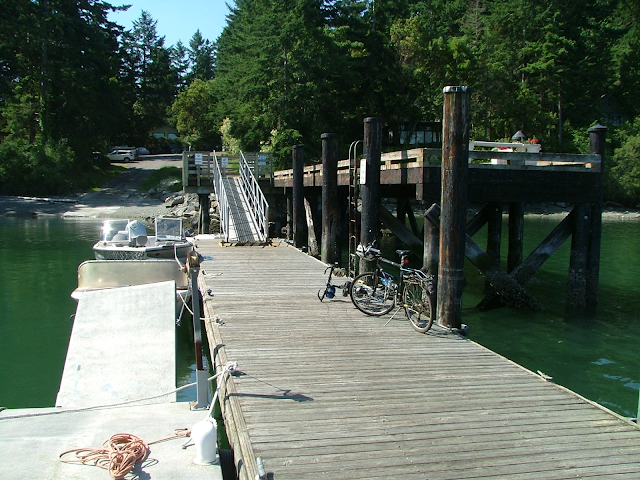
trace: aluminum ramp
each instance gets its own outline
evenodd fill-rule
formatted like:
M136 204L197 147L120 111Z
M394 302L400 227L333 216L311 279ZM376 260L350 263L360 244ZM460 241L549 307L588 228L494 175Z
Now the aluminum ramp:
M229 231L228 233L229 241L240 242L260 242L260 235L256 224L250 211L249 204L245 194L239 183L240 179L237 177L226 177L222 179L229 207Z

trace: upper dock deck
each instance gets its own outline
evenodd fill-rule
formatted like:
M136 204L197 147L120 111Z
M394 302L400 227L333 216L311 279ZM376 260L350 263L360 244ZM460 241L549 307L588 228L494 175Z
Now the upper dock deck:
M423 336L412 330L401 312L386 326L389 317L366 317L354 308L349 299L341 296L319 303L316 293L325 285L324 264L283 243L275 247L223 247L205 240L197 242L199 252L214 259L204 261L201 287L205 292L206 323L218 369L228 361L237 361L239 373L228 381L221 394L226 424L239 466L240 478L254 480L258 455L275 479L329 478L334 479L382 478L423 479L501 478L510 479L640 478L640 428L612 412L554 384L479 345L437 326Z

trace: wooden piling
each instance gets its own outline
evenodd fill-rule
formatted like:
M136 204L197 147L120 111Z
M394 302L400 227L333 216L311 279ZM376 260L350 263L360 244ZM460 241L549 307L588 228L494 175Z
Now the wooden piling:
M210 212L209 214L210 206L210 198L209 194L199 194L199 205L200 211L199 215L200 219L201 231L200 233L206 234L210 234Z
M292 200L291 189L285 188L286 194L286 236L287 240L293 240L293 225L292 227L293 219L293 204Z
M423 267L430 275L437 275L439 262L439 227L428 220L429 211L439 206L434 204L425 212L424 223L424 232L423 263Z
M306 214L304 204L304 147L300 145L295 145L292 149L293 173L292 203L293 221L293 237L294 247L301 248L304 244L306 220Z
M465 252L469 132L470 114L470 88L462 86L449 86L444 88L442 169L441 196L440 237L437 303L439 323L447 328L461 328L463 277Z
M327 264L332 264L340 260L338 244L337 240L340 221L337 166L339 158L338 149L338 143L339 135L332 133L325 133L321 135L322 143L322 163L323 167L322 188L322 224L321 247L321 261Z
M494 202L488 205L487 240L487 247L486 252L493 260L496 265L500 265L501 253L500 255L501 243L502 219L502 207L500 203ZM486 289L488 292L490 285L488 279L486 282Z
M524 205L520 202L513 202L509 204L509 213L508 228L509 232L508 247L507 269L507 273L510 273L522 263L523 257L524 216Z
M378 117L366 117L364 121L364 140L363 144L364 164L364 171L360 170L360 189L362 202L361 215L360 243L364 245L370 244L376 240L378 235L378 221L380 202L380 173L382 130L382 119ZM359 271L365 271L371 266L362 260Z
M587 204L574 205L573 214L570 261L567 284L567 296L566 301L567 307L586 307L586 284L587 260L589 245L589 231L591 223L591 206Z
M605 165L606 127L599 125L589 128L590 142L590 153L600 155L599 201L592 205L591 214L590 236L587 259L586 286L586 305L596 305L598 301L599 269L600 259L601 239L603 196Z

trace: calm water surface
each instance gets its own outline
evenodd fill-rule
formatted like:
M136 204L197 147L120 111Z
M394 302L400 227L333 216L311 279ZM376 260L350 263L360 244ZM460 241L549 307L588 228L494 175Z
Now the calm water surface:
M462 322L470 326L469 338L535 372L539 370L553 377L554 381L627 417L636 417L638 410L640 367L639 345L640 341L640 221L608 221L603 224L598 307L583 313L565 313L565 301L570 249L570 239L566 241L558 251L547 260L538 273L526 286L527 291L539 300L545 309L540 312L521 312L508 307L480 313L475 307L484 297L484 278L472 264L466 261ZM524 254L525 258L557 225L562 217L526 216L524 238ZM394 259L396 244L394 237L384 237L382 246L386 256ZM507 216L503 221L502 266L506 271L507 245ZM473 237L481 246L486 247L486 226Z
M45 407L54 405L58 391L77 304L69 295L77 286L77 269L80 263L94 258L91 246L98 240L101 222L97 220L65 219L55 217L27 218L0 217L0 291L3 295L0 310L0 406L10 408ZM179 328L176 337L178 354L177 385L183 385L195 380L195 369L189 332L190 322L185 322L184 328ZM185 401L195 399L195 387L179 393L179 400Z
M605 222L603 228L600 293L598 309L581 314L565 314L565 296L569 251L569 241L550 258L527 286L527 290L540 300L545 308L543 312L527 313L505 308L479 313L474 307L483 298L484 278L468 263L465 269L466 284L463 300L463 322L469 325L471 339L534 371L539 370L554 377L554 381L625 416L636 416L640 373L640 357L637 353L640 333L640 222ZM76 307L69 295L77 285L77 267L82 261L94 258L91 248L98 235L100 222L54 218L24 219L0 217L0 288L3 293L0 317L0 406L12 408L53 406L57 394ZM183 385L195 380L189 321L177 330L177 385ZM558 224L559 218L527 217L525 224L525 257ZM393 238L385 237L382 248L392 253L396 246ZM180 400L195 400L195 388L181 394ZM483 246L485 232L481 231L473 238Z

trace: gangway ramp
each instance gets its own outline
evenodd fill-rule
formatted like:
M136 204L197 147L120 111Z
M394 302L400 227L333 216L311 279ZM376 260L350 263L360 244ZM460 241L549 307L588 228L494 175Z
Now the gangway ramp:
M230 361L237 361L237 372L224 383L221 396L226 428L233 446L241 480L255 480L257 457L261 457L266 470L277 479L426 479L433 480L481 478L520 480L585 478L640 479L640 429L633 423L553 383L470 340L435 325L427 334L417 334L400 311L397 316L368 317L356 310L348 297L342 297L338 288L336 298L319 302L317 292L326 285L325 265L285 243L273 242L273 246L222 247L209 240L198 242L198 251L206 257L201 268L216 275L202 275L201 287L205 292L205 322L217 370Z
M230 241L245 242L260 242L260 237L256 223L251 214L249 203L247 198L241 186L239 177L224 177L222 181L227 195L227 199L229 207L229 231L228 236Z

